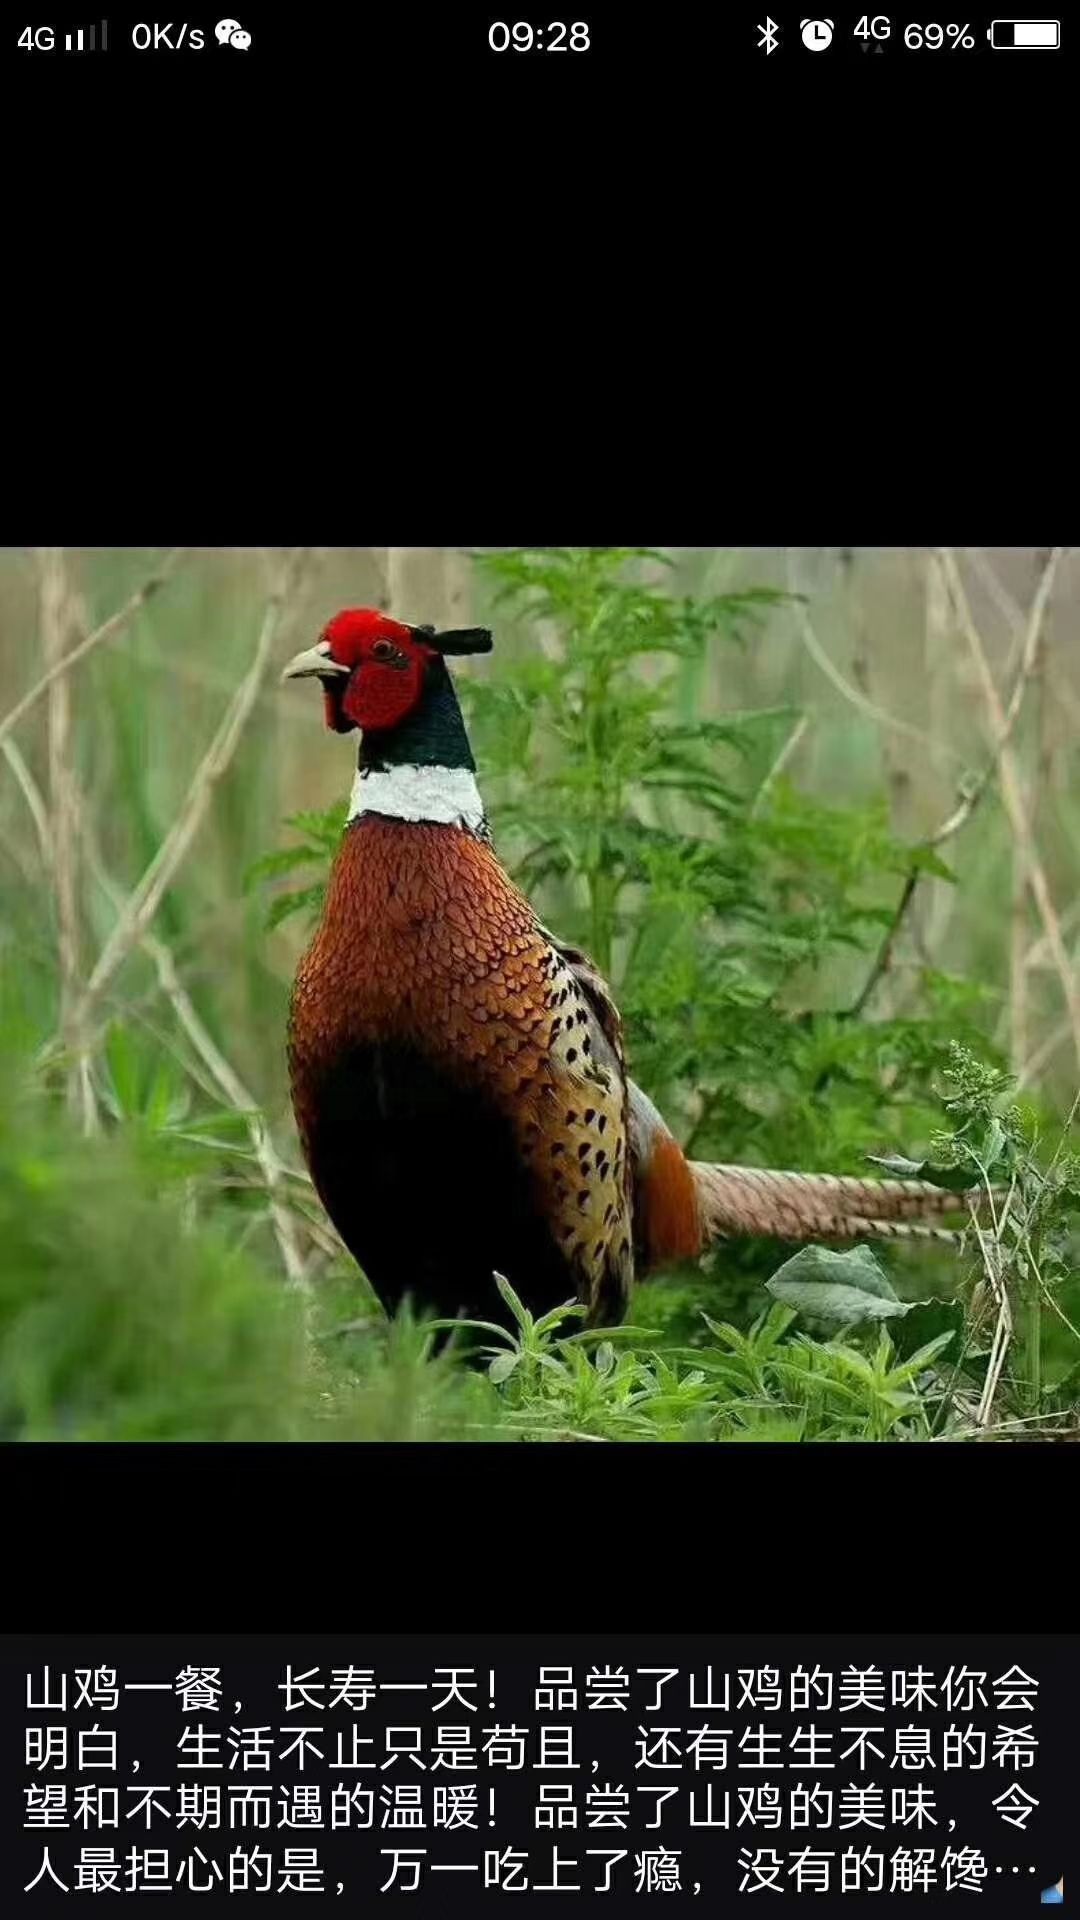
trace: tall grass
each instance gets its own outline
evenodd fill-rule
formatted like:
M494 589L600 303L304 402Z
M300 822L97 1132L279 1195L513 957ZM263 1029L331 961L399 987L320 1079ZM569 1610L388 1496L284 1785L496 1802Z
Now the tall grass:
M741 727L756 799L739 789L737 859L788 863L784 900L803 872L823 936L777 1011L787 1038L778 1054L766 994L675 1058L674 1019L708 983L687 915L719 909L671 867L653 876L670 898L670 933L646 915L630 866L620 898L610 894L611 859L594 842L588 870L528 863L541 837L497 752L516 711L531 726L574 645L554 606L492 601L511 564L439 550L105 550L0 555L0 1031L10 1112L1 1165L6 1198L0 1418L6 1434L206 1437L499 1431L507 1418L532 1431L512 1384L475 1380L415 1329L335 1331L372 1318L372 1297L316 1206L295 1152L281 1040L303 917L268 928L266 891L247 879L260 860L293 840L283 822L339 806L351 776L354 744L325 735L317 701L277 686L276 666L342 604L390 604L407 618L494 624L496 657L457 668L484 752L496 832L553 920L596 945L627 1006L637 1067L698 1153L854 1168L874 1149L926 1151L945 1035L960 1035L1012 1071L1043 1130L1069 1110L1080 1074L1077 727L1080 660L1068 644L1080 582L1074 554L673 550L633 576L701 604L761 593L762 617L679 653L594 662L593 713L653 690L655 720L683 728L699 761L718 765L721 737ZM702 1306L745 1331L761 1315L776 1249L726 1248L705 1269L642 1291L653 1349L711 1350ZM1038 1352L1037 1391L1026 1368L1020 1384L1030 1418L1069 1373L1080 1300L1065 1244L1057 1312L1022 1347ZM539 1414L532 1427L607 1430L596 1411L640 1364L629 1344L615 1365L567 1386L565 1415ZM735 1431L672 1361L687 1401L669 1421L670 1392L636 1381L654 1431ZM601 827L613 837L628 812L677 838L693 828L683 795L639 797L631 765ZM902 1297L955 1294L962 1275L951 1257L917 1251L890 1261ZM4 720L46 671L106 626L107 631L5 731ZM550 798L582 764L550 737L536 748ZM757 1416L808 1431L803 1412L780 1400ZM758 981L775 923L749 953ZM869 917L844 931L857 894ZM919 853L934 844L952 879Z

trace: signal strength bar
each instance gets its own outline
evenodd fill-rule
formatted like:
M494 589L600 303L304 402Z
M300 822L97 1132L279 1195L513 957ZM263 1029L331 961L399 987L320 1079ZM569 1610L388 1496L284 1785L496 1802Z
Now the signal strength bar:
M102 21L99 26L91 25L85 29L81 27L65 34L64 47L66 51L84 51L107 50L107 21Z

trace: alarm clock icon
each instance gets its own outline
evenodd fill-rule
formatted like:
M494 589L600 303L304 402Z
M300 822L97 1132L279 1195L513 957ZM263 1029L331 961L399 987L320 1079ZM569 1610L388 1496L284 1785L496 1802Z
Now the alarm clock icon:
M804 45L811 51L823 51L830 45L833 36L834 24L831 20L814 20L806 19L800 22L801 37Z

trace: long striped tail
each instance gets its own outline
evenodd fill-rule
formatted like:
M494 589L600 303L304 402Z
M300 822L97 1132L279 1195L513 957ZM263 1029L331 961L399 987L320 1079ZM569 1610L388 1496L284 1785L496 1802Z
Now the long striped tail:
M956 1244L957 1232L927 1222L945 1213L968 1213L968 1196L917 1180L865 1180L858 1177L761 1169L734 1165L690 1162L705 1241L742 1236L766 1236L792 1241L919 1238Z

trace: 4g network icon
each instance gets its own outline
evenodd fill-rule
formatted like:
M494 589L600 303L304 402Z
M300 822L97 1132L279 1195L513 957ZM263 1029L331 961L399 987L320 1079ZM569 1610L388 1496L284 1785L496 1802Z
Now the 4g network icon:
M246 51L252 46L252 34L238 19L224 18L216 24L211 41L208 29L183 23L138 23L131 28L131 44L136 51L200 51L212 44L237 51ZM51 25L27 26L19 33L17 45L23 51L88 53L109 50L109 22L103 21L92 25L62 30Z

